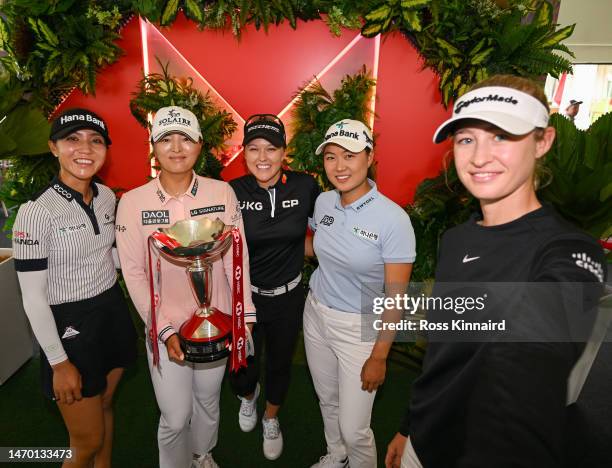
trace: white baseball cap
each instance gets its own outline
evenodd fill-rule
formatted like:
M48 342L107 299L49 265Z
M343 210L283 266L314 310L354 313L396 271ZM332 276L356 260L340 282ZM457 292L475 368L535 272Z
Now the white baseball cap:
M185 135L196 142L202 139L202 135L198 121L196 117L190 110L176 106L161 107L155 115L152 126L151 135L151 139L153 143L157 142L163 137L171 133L180 133Z
M434 135L433 139L434 143L441 143L456 129L456 122L468 119L474 119L484 121L492 124L513 135L524 135L537 128L544 128L548 126L549 113L544 104L534 97L524 92L512 88L499 86L483 87L469 92L460 97L454 107L452 117L439 126Z
M365 124L360 121L349 119L344 119L331 125L327 131L323 142L316 148L315 155L321 154L325 146L330 143L336 144L353 153L358 153L367 148L373 149L373 140L371 131Z

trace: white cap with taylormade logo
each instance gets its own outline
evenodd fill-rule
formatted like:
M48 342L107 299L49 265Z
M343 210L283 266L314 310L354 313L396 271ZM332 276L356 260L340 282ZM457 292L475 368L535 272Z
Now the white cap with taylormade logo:
M524 135L537 128L544 128L548 126L549 113L545 106L539 100L528 94L508 87L492 86L480 88L469 92L459 98L454 107L452 117L439 126L434 135L433 143L441 143L455 130L457 121L471 119L484 121L492 124L513 135Z
M157 142L163 137L171 133L181 133L185 135L195 142L199 141L202 137L199 123L196 117L190 110L174 106L160 108L155 115L152 126L151 137L153 143Z
M330 126L326 133L324 140L317 148L315 152L316 155L321 154L325 146L330 143L336 144L353 153L358 153L367 148L373 149L373 138L370 130L365 124L360 121L349 119L344 119Z

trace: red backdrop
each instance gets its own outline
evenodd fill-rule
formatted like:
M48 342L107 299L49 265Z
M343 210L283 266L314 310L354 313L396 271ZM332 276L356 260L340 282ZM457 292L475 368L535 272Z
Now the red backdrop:
M107 184L116 188L130 189L144 183L149 170L147 132L138 124L129 111L129 100L143 74L143 45L148 47L149 66L155 70L153 47L167 47L160 55L171 55L170 62L183 62L181 70L190 70L220 95L234 110L239 119L254 113L277 113L291 102L297 90L343 53L356 43L341 61L357 60L374 50L373 39L358 38L355 31L345 31L340 38L332 36L323 21L300 22L295 31L286 24L270 27L267 34L248 26L239 41L230 32L202 30L180 16L171 28L159 31L150 25L143 27L135 17L124 27L119 45L126 53L119 61L103 70L98 77L96 96L85 96L78 91L73 92L57 110L80 105L92 109L108 121L113 142L107 163L101 175ZM424 70L415 50L400 34L385 36L380 44L378 67L375 131L377 135L378 184L381 191L401 205L411 201L416 187L423 179L437 174L445 148L431 142L435 127L450 114L440 103L435 74L428 70ZM245 167L241 156L233 160L221 174L227 180L245 173ZM145 44L140 33L146 30L149 42ZM330 80L334 72L333 68L322 81ZM340 72L346 64L335 65ZM157 34L159 39L152 38L151 34Z

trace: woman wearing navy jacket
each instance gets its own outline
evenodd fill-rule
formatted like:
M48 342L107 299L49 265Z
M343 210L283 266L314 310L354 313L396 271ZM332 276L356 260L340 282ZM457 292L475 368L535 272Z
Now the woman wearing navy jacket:
M304 297L301 273L303 267L308 219L312 217L315 200L319 193L319 188L314 178L308 174L284 170L282 166L286 148L285 126L277 116L269 114L256 114L247 119L244 129L244 155L249 174L230 182L240 203L250 257L250 266L253 300L256 308L257 322L254 327L255 358L249 358L249 365L245 371L231 377L232 384L240 398L239 425L244 432L252 431L257 422L256 402L261 390L258 382L261 351L266 347L265 373L266 386L265 390L266 408L262 419L264 456L273 461L282 454L283 442L278 415L279 410L285 399L289 385L291 365L302 316Z

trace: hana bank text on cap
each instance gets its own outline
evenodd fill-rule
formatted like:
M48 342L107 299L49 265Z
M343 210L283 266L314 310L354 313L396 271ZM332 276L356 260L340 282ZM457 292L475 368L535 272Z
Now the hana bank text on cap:
M152 126L151 133L151 139L153 143L158 141L165 136L172 133L179 133L183 134L195 142L201 141L202 136L199 123L196 117L190 110L174 106L160 108L155 115Z
M545 128L548 124L549 114L547 109L539 100L528 94L508 87L493 86L481 88L468 92L457 101L454 107L452 117L439 126L434 135L433 142L440 143L453 133L459 121L470 119L481 120L492 124L513 135L524 135L537 128Z
M326 133L324 140L316 149L315 154L318 155L322 153L324 148L327 144L333 143L338 145L353 153L358 153L367 148L373 149L373 138L370 129L363 123L359 121L350 119L344 119L330 126Z
M52 122L49 139L53 141L64 138L79 130L90 129L99 133L104 139L107 145L111 145L111 140L108 131L108 127L102 118L93 112L86 109L78 108L73 108L65 111L58 115Z

